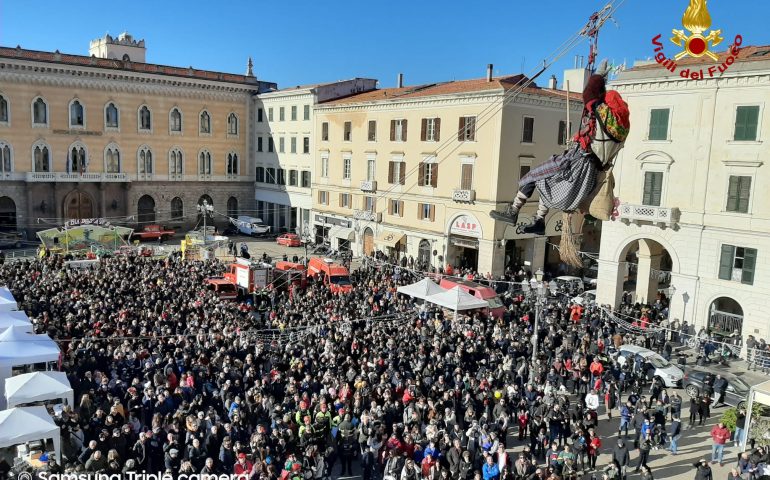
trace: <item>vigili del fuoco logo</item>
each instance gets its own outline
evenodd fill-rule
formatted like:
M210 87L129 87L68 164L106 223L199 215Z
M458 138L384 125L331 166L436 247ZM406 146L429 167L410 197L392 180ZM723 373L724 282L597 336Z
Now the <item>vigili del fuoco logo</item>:
M690 0L689 4L682 17L683 30L673 29L670 41L675 45L683 49L672 58L667 57L663 50L665 45L660 41L663 35L659 34L652 39L654 47L656 62L672 73L678 73L682 78L697 80L712 77L725 72L736 60L743 40L741 35L736 35L732 46L728 49L726 57L720 63L718 55L711 49L724 42L721 29L710 29L712 25L712 19L707 7L707 0ZM700 69L690 68L679 68L677 62L688 56L694 58L709 57L715 64Z

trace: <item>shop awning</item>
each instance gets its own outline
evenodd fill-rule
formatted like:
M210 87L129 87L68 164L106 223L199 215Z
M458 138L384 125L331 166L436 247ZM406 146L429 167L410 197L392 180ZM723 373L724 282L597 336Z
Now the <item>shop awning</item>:
M328 235L328 239L335 238L339 238L349 240L352 238L354 232L352 228L348 228L334 225L330 229Z
M405 234L398 232L393 231L385 230L375 239L375 244L382 245L387 247L394 248L405 236Z

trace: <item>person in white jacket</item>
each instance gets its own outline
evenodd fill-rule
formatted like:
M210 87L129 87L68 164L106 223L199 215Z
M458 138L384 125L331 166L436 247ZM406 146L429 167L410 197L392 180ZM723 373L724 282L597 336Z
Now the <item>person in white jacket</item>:
M596 411L599 407L599 398L596 390L592 390L585 396L585 404L587 409L591 411Z

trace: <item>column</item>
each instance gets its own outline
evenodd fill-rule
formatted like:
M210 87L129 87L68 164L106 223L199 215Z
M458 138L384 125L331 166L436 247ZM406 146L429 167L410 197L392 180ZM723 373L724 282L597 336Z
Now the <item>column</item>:
M658 283L657 271L660 267L661 259L661 254L646 254L641 251L638 254L638 267L636 285L636 300L643 303L650 303L654 302L657 293Z
M544 269L546 253L547 243L547 237L540 236L533 239L532 242L531 270L533 273L540 269Z
M625 276L626 262L614 262L609 260L599 259L598 262L597 288L597 304L602 305L609 305L616 307L620 304L622 297L623 287Z
M504 270L505 252L504 247L500 246L499 241L489 240L479 240L478 264L477 267L478 272L483 275L488 272L496 276L503 274Z
M106 207L106 195L105 191L106 191L105 185L102 181L98 184L99 194L99 203L100 201L99 210L100 214L99 214L101 218L107 218Z

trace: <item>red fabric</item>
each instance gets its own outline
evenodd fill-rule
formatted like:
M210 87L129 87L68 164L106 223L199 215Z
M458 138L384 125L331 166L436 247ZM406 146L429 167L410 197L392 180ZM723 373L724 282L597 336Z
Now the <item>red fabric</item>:
M711 432L711 436L715 444L723 445L730 439L731 435L730 431L725 427L720 427L717 425L712 428Z
M606 93L604 101L610 109L620 125L627 129L630 129L630 114L628 106L617 91L611 90Z
M588 446L588 453L592 455L597 454L598 454L599 449L601 449L602 443L599 437L593 437L590 442Z

